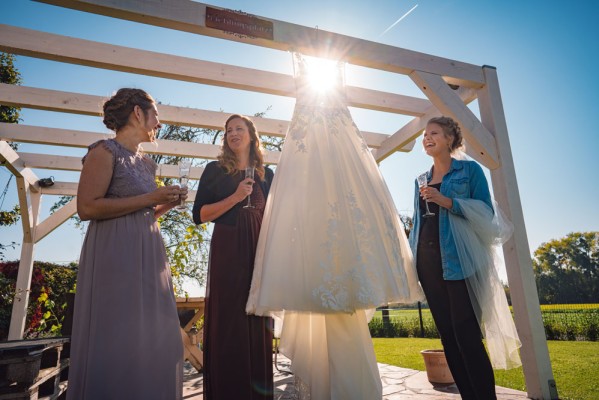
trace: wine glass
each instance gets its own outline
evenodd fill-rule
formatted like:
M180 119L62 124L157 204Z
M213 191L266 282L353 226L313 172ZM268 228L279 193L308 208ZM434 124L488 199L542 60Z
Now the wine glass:
M191 162L188 160L182 160L178 162L179 174L179 185L182 189L188 187L188 182L191 165ZM176 209L182 211L187 209L185 202L185 200L181 199L180 204L176 206Z
M255 168L253 167L249 167L245 168L245 177L246 179L249 178L253 180L254 178L254 172ZM248 201L246 205L242 208L253 208L255 207L250 204L250 195L248 195ZM254 184L251 182L246 183L249 185L250 185Z
M417 177L419 188L423 188L427 187L427 181L428 181L426 172ZM435 213L430 212L428 204L428 201L425 200L426 212L421 216L426 218L430 217L435 216Z

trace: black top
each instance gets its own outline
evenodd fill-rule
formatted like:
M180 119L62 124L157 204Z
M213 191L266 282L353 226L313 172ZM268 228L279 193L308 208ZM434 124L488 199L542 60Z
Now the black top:
M240 173L231 175L227 174L217 161L213 161L208 163L201 177L192 212L193 219L196 224L203 223L200 219L200 210L203 205L215 203L231 195L236 191L239 184L244 178L244 175ZM213 221L215 223L221 223L234 226L237 222L237 217L239 210L244 204L241 202ZM273 171L265 166L265 177L262 181L256 173L255 180L257 185L258 183L262 189L265 198L267 197L274 175Z
M420 220L421 225L420 230L419 243L439 243L439 205L429 201L428 206L430 212L435 214L434 216L422 218ZM422 215L426 213L426 206L425 201L421 196L419 199L419 210ZM441 182L436 184L430 184L429 186L440 190Z

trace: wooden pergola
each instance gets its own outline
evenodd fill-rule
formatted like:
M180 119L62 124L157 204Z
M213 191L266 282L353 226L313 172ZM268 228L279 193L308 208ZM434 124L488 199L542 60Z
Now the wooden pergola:
M503 247L516 325L523 345L521 353L528 394L533 399L558 399L551 367L532 267L529 247L496 70L488 66L478 66L338 34L186 0L37 0L45 3L161 27L312 56L343 60L350 64L406 75L419 87L428 100L358 87L346 87L350 106L414 117L391 135L373 132L362 132L378 163L396 151L409 152L430 118L447 114L459 122L468 145L468 154L489 169L495 198L515 226L514 235ZM295 97L295 84L292 76L288 75L119 46L0 24L0 51L26 56L111 70L283 96ZM35 245L76 213L76 198L43 221L38 217L43 195L76 195L77 183L57 181L52 187L40 187L38 178L32 169L81 171L80 157L14 152L7 141L84 148L107 135L99 133L0 123L0 159L16 177L23 229L21 256L11 321L9 339L20 339L24 331ZM31 87L0 84L0 104L19 107L98 116L103 97ZM163 105L158 105L161 121L175 125L220 129L226 117L223 112ZM145 152L194 158L215 159L220 147L215 145L163 140L158 147L144 146ZM289 121L265 118L254 118L260 134L285 136ZM176 166L160 165L159 176L177 177ZM466 105L478 99L480 120ZM267 152L267 163L277 164L279 152ZM203 169L195 167L191 173L191 179L199 179Z

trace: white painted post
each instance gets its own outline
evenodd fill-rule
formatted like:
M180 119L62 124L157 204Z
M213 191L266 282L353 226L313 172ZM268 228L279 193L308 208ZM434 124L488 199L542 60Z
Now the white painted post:
M22 339L25 327L33 267L33 258L35 242L35 228L37 224L41 202L41 192L31 192L30 185L22 178L17 178L24 234L21 250L21 254L18 272L8 337L8 340L17 340Z
M21 255L16 286L16 291L14 296L8 340L18 340L22 339L25 327L29 298L30 284L32 276L33 264L34 243L22 241Z
M486 81L486 86L479 90L479 105L482 122L495 137L497 144L500 166L490 172L495 197L502 210L506 212L514 226L514 235L503 247L516 326L522 343L521 354L528 396L533 399L558 399L557 389L552 372L535 280L533 272L530 252L508 134L496 70L495 68L485 66L483 69Z

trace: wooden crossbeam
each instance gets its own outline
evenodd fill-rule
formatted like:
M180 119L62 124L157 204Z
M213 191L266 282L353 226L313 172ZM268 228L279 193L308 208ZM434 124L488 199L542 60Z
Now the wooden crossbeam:
M463 102L460 98L441 77L428 73L416 71L409 75L423 92L431 101L440 112L453 118L460 124L464 138L467 142L467 153L475 159L490 169L495 169L500 165L498 157L497 146L493 136L478 119L474 114Z
M0 104L8 106L29 108L96 116L100 115L101 105L105 98L98 96L6 84L0 84ZM185 126L213 129L222 129L226 120L231 113L219 112L158 104L157 107L160 114L160 120L164 123ZM261 134L280 137L285 137L290 121L276 119L252 117L256 127ZM390 135L379 133L361 131L369 147L377 148ZM211 152L205 158L214 158ZM268 162L276 162L272 160Z
M20 157L24 163L32 168L41 169L61 170L66 171L81 171L82 169L81 157L57 155L52 155L36 153L19 153ZM158 164L157 176L169 178L178 178L179 174L177 165ZM200 179L204 169L203 167L192 167L189 176L190 179Z
M253 16L259 20L272 24L272 39L256 37L256 35L235 35L220 29L207 27L205 22L207 6L219 10L223 8L192 1L167 2L159 0L36 0L41 2L92 13L188 32L240 42L286 51L297 51L307 55L342 60L356 65L409 75L414 70L427 72L442 76L450 83L476 88L483 86L484 78L480 67L474 65L343 35L259 16Z
M296 91L293 77L289 75L194 59L185 57L113 45L0 24L0 51L33 57L106 69L211 85L291 97L295 97ZM349 106L414 116L421 116L430 105L429 100L363 88L348 86L346 90Z
M14 151L6 141L0 139L0 161L15 177L23 179L29 186L31 191L36 192L40 191L37 183L39 179L31 169L26 166L16 151Z
M50 187L46 188L42 188L41 193L44 195L67 196L76 196L77 194L78 182L70 182L56 181L54 185ZM189 191L187 202L193 202L197 193L194 189Z
M54 185L49 187L41 188L42 195L47 195L68 196L76 196L77 192L78 184L77 182L67 182L55 181Z
M76 203L76 199L71 199L68 203L61 207L53 213L43 221L39 223L35 231L35 237L34 241L37 243L57 228L63 223L70 218L77 212Z
M425 128L427 123L431 118L440 116L441 112L434 106L431 106L422 117L415 118L409 122L383 142L378 149L373 150L373 154L378 163L380 162L398 150L406 146L406 143L412 143L413 147L414 140L419 137ZM470 88L459 88L458 95L464 104L468 104L476 98L476 91Z

